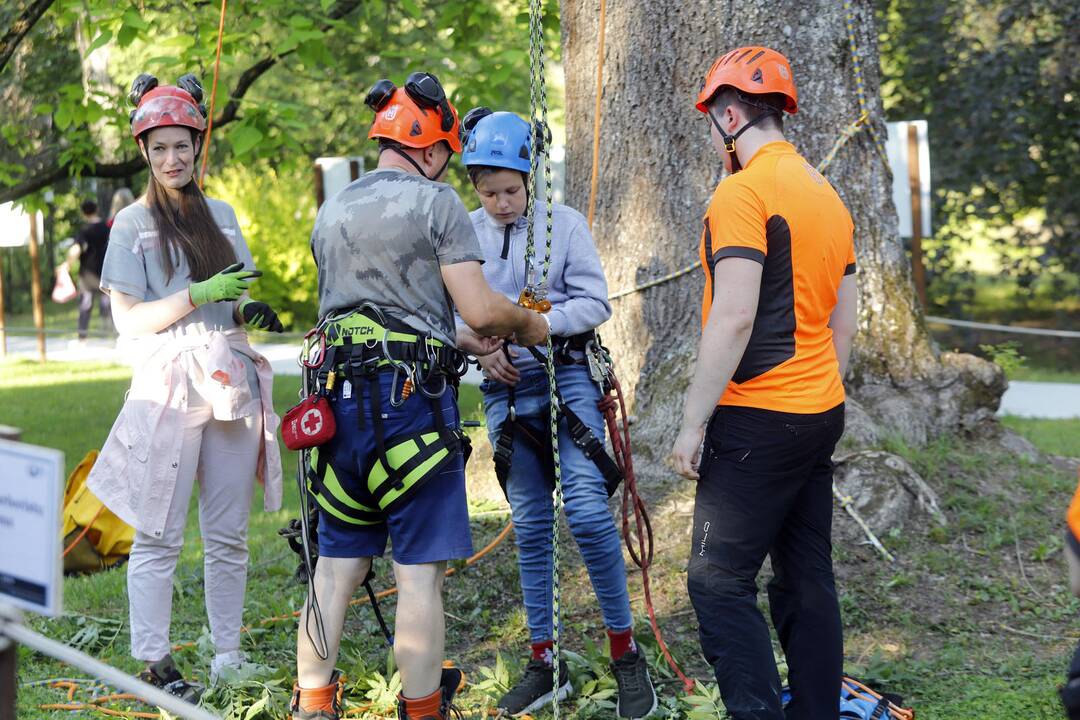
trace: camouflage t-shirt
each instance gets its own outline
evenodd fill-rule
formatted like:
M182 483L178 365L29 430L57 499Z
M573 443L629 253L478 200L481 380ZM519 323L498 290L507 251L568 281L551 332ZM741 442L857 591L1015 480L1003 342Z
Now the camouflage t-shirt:
M438 340L455 343L454 307L442 281L440 266L469 261L483 262L483 255L469 216L458 195L450 186L396 169L379 169L364 174L324 204L317 215L310 244L318 270L320 318L335 310L352 309L367 300L419 332L431 332Z

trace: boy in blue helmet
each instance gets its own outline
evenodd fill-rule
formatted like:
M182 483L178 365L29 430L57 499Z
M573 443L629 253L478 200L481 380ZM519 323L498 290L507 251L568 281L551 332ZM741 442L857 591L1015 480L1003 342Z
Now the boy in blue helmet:
M657 707L644 655L632 638L632 619L620 539L606 502L618 482L598 467L577 445L590 435L601 447L605 436L600 387L592 380L584 355L590 342L595 342L594 329L610 317L606 279L584 216L565 205L553 206L551 264L547 279L548 318L557 360L556 385L566 409L559 422L559 446L566 517L589 574L610 640L613 673L619 685L618 714L626 718L644 718ZM500 350L478 358L486 378L481 386L490 440L495 450L496 470L511 507L519 554L519 570L531 642L531 658L520 681L499 700L498 707L513 716L529 713L572 691L564 661L560 663L557 688L552 665L552 510L553 464L550 434L549 384L545 368L525 349L507 342ZM525 213L528 199L533 126L515 114L478 108L465 116L463 160L482 206L470 214L486 261L482 271L492 288L517 301L544 259L543 240L536 242L535 257L526 258L528 222ZM537 201L535 217L544 218L547 210Z

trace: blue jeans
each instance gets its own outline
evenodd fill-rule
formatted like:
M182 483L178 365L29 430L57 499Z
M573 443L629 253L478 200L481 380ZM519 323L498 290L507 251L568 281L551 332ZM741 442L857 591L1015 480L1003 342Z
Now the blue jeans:
M607 629L623 632L632 626L625 567L619 534L609 510L604 478L596 467L571 440L565 420L560 420L559 445L565 513L569 527L583 558ZM552 481L534 450L527 442L515 441L507 488L519 553L519 571L531 641L537 642L552 639ZM603 416L596 404L602 395L590 378L584 365L557 367L556 382L563 399L601 440L605 430ZM542 370L524 373L514 391L517 418L539 419L543 428L549 428L549 387L546 372ZM489 437L493 447L508 413L506 385L484 380L482 386Z

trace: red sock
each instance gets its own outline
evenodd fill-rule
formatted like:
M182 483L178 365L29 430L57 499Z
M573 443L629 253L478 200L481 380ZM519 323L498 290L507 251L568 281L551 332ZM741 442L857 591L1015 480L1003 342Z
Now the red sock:
M547 665L552 666L553 662L553 640L546 640L544 641L531 643L531 649L532 659L544 661Z
M609 629L607 631L610 647L610 653L612 660L618 660L626 653L632 651L636 651L636 644L633 639L632 628L624 631L616 632Z

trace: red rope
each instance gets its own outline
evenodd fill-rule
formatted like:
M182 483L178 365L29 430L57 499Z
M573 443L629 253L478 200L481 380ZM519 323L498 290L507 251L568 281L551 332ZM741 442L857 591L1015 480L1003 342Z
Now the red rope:
M622 525L624 541L635 564L641 569L646 606L653 632L668 664L681 681L687 694L694 692L695 684L678 666L664 640L658 624L651 596L651 590L648 570L653 561L654 545L653 531L645 506L638 493L633 467L629 426L624 398L618 379L612 374L612 389L598 404L605 417L616 463L624 475L622 506ZM636 527L637 549L631 539L630 518L630 507L632 507ZM616 409L621 417L621 430L616 419Z
M202 152L203 155L199 179L199 187L202 189L209 154L212 132L217 87L218 83L226 9L226 0L222 0L216 50L216 55L210 101L206 139Z

